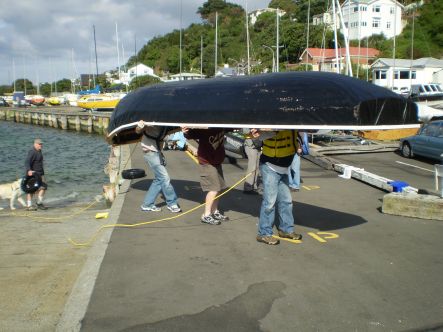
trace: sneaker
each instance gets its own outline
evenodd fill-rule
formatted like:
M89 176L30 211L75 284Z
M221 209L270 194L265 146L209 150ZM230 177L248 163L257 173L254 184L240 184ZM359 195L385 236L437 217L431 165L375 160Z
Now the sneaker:
M302 239L302 235L294 232L290 233L286 233L282 231L278 230L278 235L282 238L286 238L294 240L300 240Z
M170 212L174 213L178 213L182 211L180 207L176 204L173 205L169 206L167 206L167 207Z
M221 223L221 221L214 218L212 215L206 216L203 215L201 218L201 222L204 223L212 225L220 225Z
M33 206L30 206L26 207L26 211L36 211L37 209L37 207L32 205Z
M293 192L298 192L301 190L298 188L290 188L290 191Z
M42 203L37 203L37 209L43 210L47 210L49 208L47 207Z
M224 215L218 210L216 210L212 215L213 218L220 221L229 221L229 217L228 217Z
M256 239L259 243L260 242L270 245L277 245L281 242L280 241L272 236L265 236L257 235Z
M148 207L142 205L141 208L142 211L146 211L159 212L161 211L161 208L156 206L157 205L153 205Z

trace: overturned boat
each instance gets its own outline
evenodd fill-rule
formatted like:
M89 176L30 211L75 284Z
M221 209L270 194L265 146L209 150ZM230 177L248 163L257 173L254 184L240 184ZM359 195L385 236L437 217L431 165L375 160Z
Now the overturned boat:
M135 127L140 119L151 125L174 127L184 126L198 128L211 127L234 128L266 128L278 130L287 129L314 130L364 130L410 128L418 128L417 109L415 103L389 90L358 79L334 73L318 72L288 72L229 78L220 78L159 84L139 89L123 98L113 112L108 129L108 139L111 144L124 144L132 142L141 138L135 132Z

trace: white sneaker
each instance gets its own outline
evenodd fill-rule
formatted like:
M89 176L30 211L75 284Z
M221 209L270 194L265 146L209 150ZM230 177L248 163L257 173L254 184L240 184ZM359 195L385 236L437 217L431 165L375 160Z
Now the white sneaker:
M173 205L169 206L167 206L167 207L170 212L174 213L178 213L182 211L180 207L176 204Z
M141 208L142 211L146 211L159 212L161 211L161 208L156 206L157 205L153 205L148 207L142 205Z

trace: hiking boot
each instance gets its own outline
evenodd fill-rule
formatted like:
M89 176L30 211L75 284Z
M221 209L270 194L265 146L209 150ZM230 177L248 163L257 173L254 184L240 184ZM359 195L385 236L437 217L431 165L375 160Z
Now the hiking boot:
M26 207L26 211L36 211L37 209L37 207L33 205L31 206Z
M220 221L229 221L229 217L228 217L224 215L218 210L216 210L212 215L213 218Z
M42 203L37 203L37 209L43 210L47 210L49 208L47 207Z
M178 213L182 211L180 207L176 204L173 205L169 206L167 206L167 208L168 210L173 213Z
M201 218L201 222L204 223L212 225L220 225L221 223L221 221L214 218L212 215L206 216L203 215Z
M278 233L279 237L284 238L286 238L294 240L300 240L302 239L302 235L294 232L290 233L286 233L282 231L278 230Z
M265 236L257 235L256 239L259 243L260 242L270 245L277 245L281 242L280 241L272 236Z
M142 205L141 208L142 211L146 211L159 212L161 211L161 208L156 206L156 205L149 206L147 207Z

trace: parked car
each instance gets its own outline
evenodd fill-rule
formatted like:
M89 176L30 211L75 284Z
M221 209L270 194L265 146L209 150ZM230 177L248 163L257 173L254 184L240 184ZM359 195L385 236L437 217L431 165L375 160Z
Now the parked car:
M0 97L0 107L5 107L9 106L9 105L4 98Z
M411 158L417 155L437 160L443 162L443 120L436 120L423 125L422 127L416 135L400 139L400 147L401 152L404 157Z

